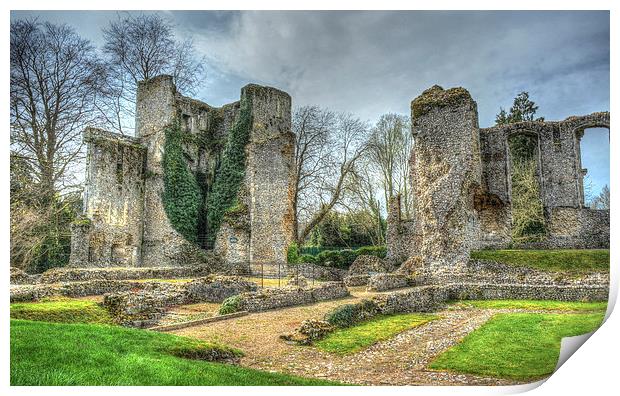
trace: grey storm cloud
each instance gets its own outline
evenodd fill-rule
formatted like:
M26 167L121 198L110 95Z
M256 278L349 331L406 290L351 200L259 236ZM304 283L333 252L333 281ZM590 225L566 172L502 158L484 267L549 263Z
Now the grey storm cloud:
M609 14L605 12L337 12L261 12L218 13L213 25L195 15L186 24L187 13L175 16L182 32L193 37L198 48L208 59L216 75L222 73L277 86L290 92L296 104L317 104L353 112L371 120L388 111L407 113L409 101L431 85L465 86L479 103L481 125L486 126L492 123L499 106L507 107L518 92L526 89L540 106L541 114L550 119L561 118L574 114L609 109ZM203 92L209 96L208 86Z
M408 113L409 101L435 83L445 87L465 86L479 104L481 126L491 125L500 106L508 107L516 94L526 89L540 106L540 113L550 120L609 108L609 13L605 11L501 11L495 12L473 11L255 11L230 12L214 11L161 11L173 21L180 36L192 38L198 51L208 59L206 82L197 96L216 106L237 99L241 85L250 82L269 84L288 91L297 105L316 104L354 113L372 122L384 112ZM97 44L101 41L100 29L117 13L92 11L12 12L12 18L35 16L40 19L71 24L82 34Z
M209 11L161 11L173 21L180 37L192 37L199 55L206 57L207 78L195 96L215 106L237 100L241 86L251 82L274 86L289 92L295 105L314 104L352 113L372 122L385 112L408 114L410 101L434 83L447 87L462 86L468 89L478 104L481 127L491 126L500 107L509 108L515 95L526 90L539 106L539 114L549 120L609 109L610 39L609 12L605 11L355 11L253 11L231 12ZM12 12L11 19L29 16L54 22L66 22L97 45L101 45L101 29L117 13L92 11ZM588 139L590 147L583 150L584 161L591 157L598 161L589 165L598 189L609 180L608 137L602 134Z

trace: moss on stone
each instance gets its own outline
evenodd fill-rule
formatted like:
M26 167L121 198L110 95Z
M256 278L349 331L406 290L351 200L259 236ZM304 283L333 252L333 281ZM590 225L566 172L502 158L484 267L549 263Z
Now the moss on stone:
M83 216L81 216L77 218L71 223L74 226L78 226L85 227L89 226L92 224L92 220L87 217Z
M434 86L426 90L411 103L412 117L417 118L427 113L434 107L441 107L457 105L457 104L466 100L472 100L468 91L462 87L458 87L445 90L441 87L435 84Z

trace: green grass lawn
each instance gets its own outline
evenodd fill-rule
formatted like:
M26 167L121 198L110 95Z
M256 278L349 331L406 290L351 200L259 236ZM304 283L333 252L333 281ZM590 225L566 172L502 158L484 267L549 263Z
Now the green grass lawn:
M456 302L452 303L457 306L466 308L470 307L475 308L498 309L517 309L540 310L576 311L605 311L607 307L607 302L571 302L540 300L469 300Z
M581 274L594 271L608 272L610 263L610 254L608 249L576 249L572 250L484 250L471 252L471 259L494 261L510 265L529 267L541 270L564 272L576 274Z
M335 383L243 368L238 366L195 360L214 351L231 349L188 338L142 330L95 324L66 324L11 320L10 363L10 385L210 385L334 385ZM177 356L193 356L193 360Z
M10 305L10 317L14 319L21 319L50 322L75 323L112 323L112 319L107 311L97 303L93 301L62 298L55 298L46 301L22 303L14 303Z
M446 370L477 375L523 380L533 380L550 375L555 368L559 357L561 338L583 334L594 331L602 322L605 313L579 314L546 314L520 313L518 314L499 314L495 316L479 329L470 334L459 344L440 355L429 367L435 370Z
M391 338L395 335L406 330L423 324L438 318L438 316L427 314L401 314L397 315L379 316L366 322L347 328L337 330L330 334L325 338L316 342L315 346L322 350L343 355L357 352L379 341Z

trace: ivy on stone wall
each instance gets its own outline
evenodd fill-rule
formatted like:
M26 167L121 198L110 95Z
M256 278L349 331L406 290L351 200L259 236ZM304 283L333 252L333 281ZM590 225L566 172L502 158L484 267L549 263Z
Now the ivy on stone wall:
M163 160L164 180L164 189L162 200L166 214L173 228L189 241L197 242L198 221L201 210L202 202L201 189L195 176L189 168L185 159L183 149L184 135L177 124L166 129L165 134L166 138L164 148Z
M216 172L212 188L207 200L208 232L208 237L211 243L214 241L225 215L229 209L239 206L237 198L245 173L245 159L246 161L245 149L250 137L251 121L251 104L249 98L242 98L238 120L231 129L228 135L224 150L222 154L220 166Z

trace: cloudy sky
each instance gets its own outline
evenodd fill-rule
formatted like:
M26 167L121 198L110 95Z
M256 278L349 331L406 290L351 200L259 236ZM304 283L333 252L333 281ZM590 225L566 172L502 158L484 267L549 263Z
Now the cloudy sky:
M509 108L516 93L526 90L539 106L539 114L550 121L609 109L609 66L610 48L609 13L592 11L558 12L399 11L395 12L259 12L166 11L180 37L192 37L199 53L207 58L207 76L196 97L215 106L238 100L240 88L249 82L275 86L290 93L295 105L317 104L341 111L348 111L372 122L387 111L408 114L410 101L431 85L438 84L444 87L462 86L468 89L478 104L481 127L491 126L500 106ZM74 12L63 11L47 12L12 12L11 19L35 16L42 20L70 24L82 35L100 46L100 31L117 13L92 11ZM607 130L588 130L584 138L582 157L596 191L609 182L609 147Z

